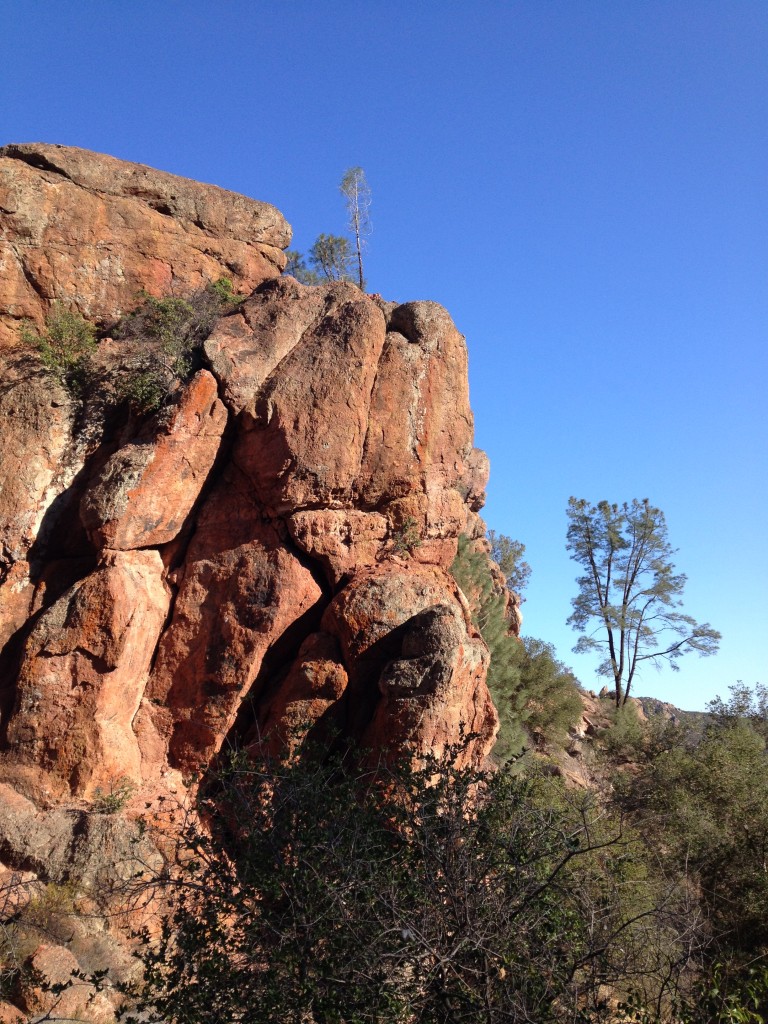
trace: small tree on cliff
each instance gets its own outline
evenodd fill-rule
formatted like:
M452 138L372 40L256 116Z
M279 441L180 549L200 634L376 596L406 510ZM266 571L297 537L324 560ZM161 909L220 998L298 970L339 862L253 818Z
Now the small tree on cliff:
M358 279L359 287L364 291L365 283L363 270L362 251L364 244L364 236L370 233L371 227L369 211L371 203L371 192L366 179L364 171L361 167L352 167L345 172L339 187L347 205L349 220L349 226L354 236L358 270Z
M349 281L353 281L353 269L354 255L347 237L321 234L309 250L309 262L314 271L313 276L318 280L310 280L304 277L304 283L318 283L319 279ZM297 275L298 280L303 279Z
M595 622L593 633L583 632L574 650L578 653L598 651L605 655L597 671L614 679L616 706L626 703L636 672L647 660L658 667L664 661L677 670L676 660L689 650L697 650L701 656L715 654L721 635L707 623L701 624L679 611L687 576L675 573L664 514L645 499L619 505L601 501L596 505L571 497L568 507L568 551L586 572L578 580L579 588L568 623L581 632Z
M95 327L76 312L56 301L46 319L45 330L41 333L32 325L26 322L21 325L21 339L23 344L36 350L46 371L63 386L73 397L81 399L90 380L92 369L92 357L97 347Z
M489 529L487 535L491 548L491 556L501 569L504 574L508 589L519 595L528 583L531 573L531 567L523 558L525 551L524 544L505 535Z
M325 280L357 281L362 291L365 287L362 254L366 236L371 230L369 211L371 200L371 193L362 168L354 166L345 172L339 187L347 205L349 227L354 236L354 248L346 236L320 234L310 249L306 263L300 251L290 250L286 252L287 261L285 272L304 284L316 285Z

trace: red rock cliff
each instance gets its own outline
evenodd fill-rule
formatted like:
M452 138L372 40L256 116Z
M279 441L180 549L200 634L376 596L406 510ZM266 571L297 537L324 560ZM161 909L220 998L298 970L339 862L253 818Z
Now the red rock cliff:
M467 756L481 759L492 746L497 719L485 685L488 653L469 620L465 603L448 571L459 535L481 504L488 464L473 445L465 343L445 310L431 302L386 305L344 282L309 288L281 274L291 230L277 210L267 204L105 156L59 146L23 145L0 148L0 345L4 346L0 412L5 431L0 466L0 780L39 809L92 799L95 792L128 781L147 800L209 763L227 739L276 744L302 731L333 728L375 749L436 750L457 739L461 725L479 736ZM185 294L226 274L249 298L217 323L204 345L204 364L162 417L85 420L65 391L19 349L19 321L41 323L56 299L106 328L135 303L137 292ZM119 359L105 342L103 359Z

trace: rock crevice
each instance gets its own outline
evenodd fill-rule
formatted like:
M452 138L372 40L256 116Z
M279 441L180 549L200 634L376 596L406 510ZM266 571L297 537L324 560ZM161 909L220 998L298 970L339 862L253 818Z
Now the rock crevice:
M60 467L73 447L74 416L67 400L38 367L0 397L12 440L0 461L0 539L5 575L0 589L5 701L0 777L42 807L83 799L123 778L152 799L168 785L209 765L227 739L278 746L328 729L380 752L437 752L470 731L475 737L465 756L478 761L490 750L498 721L485 684L488 657L449 571L460 531L473 526L487 477L487 459L473 447L466 346L446 311L433 302L384 303L346 282L307 287L279 274L291 231L275 208L205 185L68 147L29 145L0 148L0 262L24 240L21 277L8 273L0 285L0 340L8 368L20 360L13 322L21 314L40 323L55 295L102 324L116 319L138 291L184 293L231 270L236 289L249 295L236 310L218 320L203 346L204 367L183 387L171 411L155 426L133 421L112 436L94 437L80 459L76 488ZM37 531L58 504L67 511L55 520L68 536L42 546ZM28 560L35 544L39 565L31 579ZM104 350L104 359L119 359L119 346ZM64 580L78 558L82 575ZM27 274L40 285L25 292ZM69 570L51 557L69 557Z

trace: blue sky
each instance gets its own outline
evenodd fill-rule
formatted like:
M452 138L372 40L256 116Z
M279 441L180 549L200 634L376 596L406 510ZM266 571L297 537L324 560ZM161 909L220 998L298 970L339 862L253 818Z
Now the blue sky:
M578 569L564 550L568 496L617 501L646 497L665 511L678 568L688 574L685 610L724 633L719 656L682 659L680 673L649 671L638 690L695 709L737 680L766 681L764 649L768 618L766 331L768 323L768 4L735 0L543 0L476 2L163 0L0 0L0 142L49 141L81 146L214 183L276 204L294 226L294 246L307 249L319 232L341 233L345 221L337 185L347 166L362 165L373 191L373 226L366 266L370 288L398 301L429 297L444 304L467 339L478 444L491 455L492 474L485 515L490 526L524 542L534 572L525 603L525 631L551 642L588 687L596 685L593 660L570 654L576 636L565 626Z

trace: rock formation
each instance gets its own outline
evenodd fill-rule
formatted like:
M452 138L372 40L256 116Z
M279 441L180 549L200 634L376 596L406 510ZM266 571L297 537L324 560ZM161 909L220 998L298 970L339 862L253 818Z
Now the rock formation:
M475 526L487 476L487 459L474 448L464 341L444 309L431 302L386 304L346 282L307 287L281 274L291 229L273 206L85 150L47 145L16 145L0 149L0 407L5 439L0 464L0 782L5 793L0 855L15 870L31 863L8 831L40 830L59 807L87 812L107 792L130 793L129 812L176 793L228 743L281 745L330 728L380 752L440 750L466 729L477 735L465 757L481 760L491 748L498 722L485 684L488 656L449 570L460 531ZM225 275L247 298L219 320L203 345L202 364L168 407L151 416L80 405L19 344L19 323L26 318L41 327L55 300L95 322L105 337L141 293L187 295ZM107 369L120 363L120 345L105 339L97 356ZM38 878L55 877L42 857L32 867Z
M0 346L15 344L14 322L24 318L40 323L51 301L62 298L92 321L107 322L133 306L141 290L157 295L188 293L225 272L240 290L249 291L284 268L283 250L290 240L290 228L276 208L217 188L99 154L60 145L8 145L0 150L0 276L2 280L2 315L0 319Z

